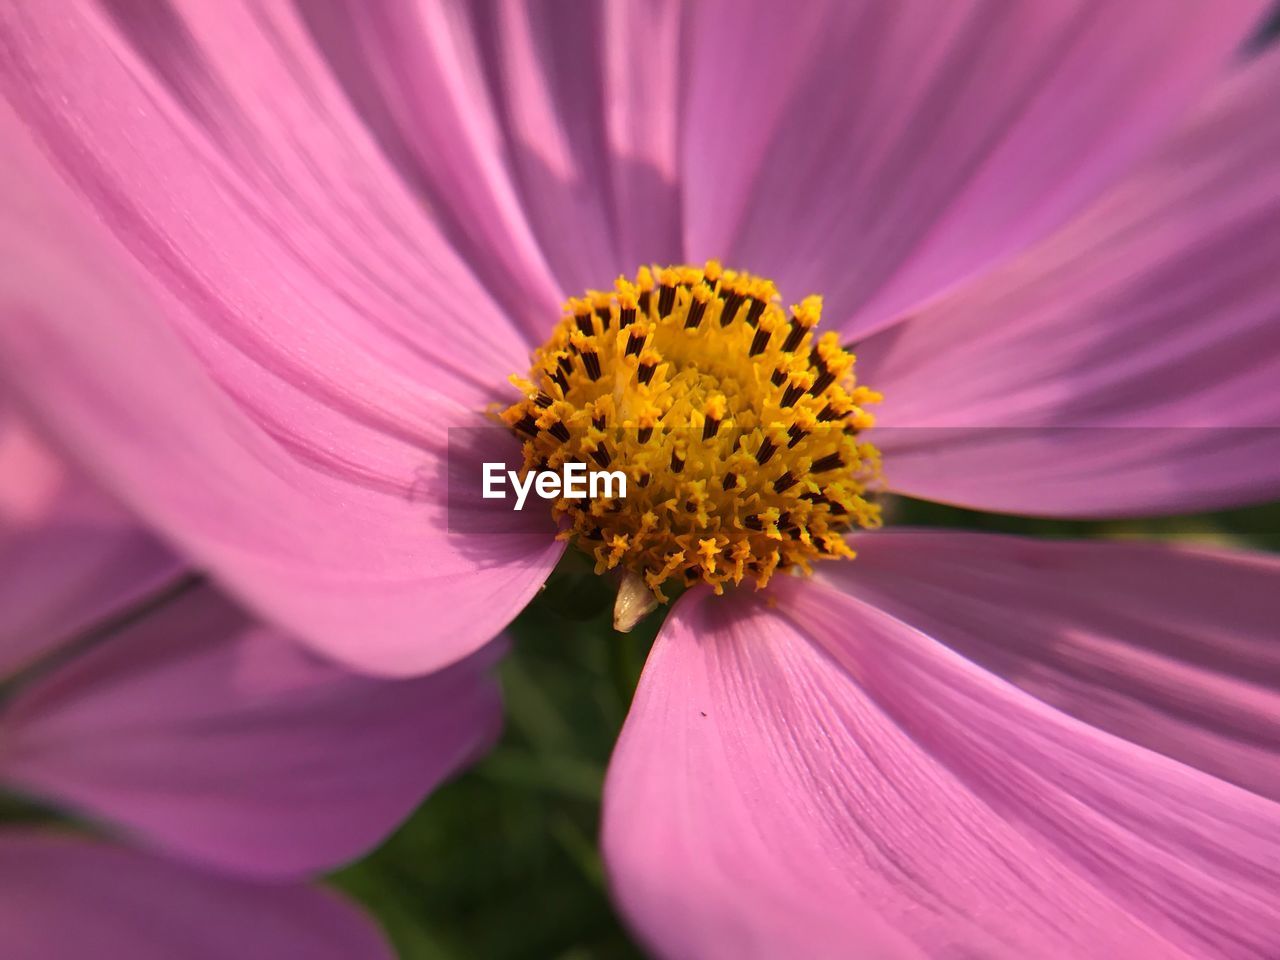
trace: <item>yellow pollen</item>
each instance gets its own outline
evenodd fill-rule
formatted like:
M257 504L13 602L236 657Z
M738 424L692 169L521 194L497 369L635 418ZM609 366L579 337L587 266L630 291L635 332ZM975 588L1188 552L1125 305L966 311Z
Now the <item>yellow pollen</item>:
M536 351L530 378L511 377L525 397L501 414L524 444L523 470L559 470L568 462L625 473L627 497L555 500L552 509L565 537L594 558L597 574L616 569L633 573L664 603L667 582L708 584L718 593L745 580L761 589L777 571L809 572L815 559L854 556L844 537L851 529L880 526L880 508L868 498L879 480L879 452L859 435L874 423L865 407L881 400L877 393L854 383L854 356L840 345L836 333L817 334L822 298L811 295L784 312L773 283L710 261L703 267L640 268L634 280L619 278L612 293L596 291L569 300L547 343Z

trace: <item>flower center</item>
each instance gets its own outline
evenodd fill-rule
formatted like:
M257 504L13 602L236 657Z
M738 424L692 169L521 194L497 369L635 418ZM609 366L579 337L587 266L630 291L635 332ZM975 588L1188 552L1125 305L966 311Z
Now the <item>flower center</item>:
M859 435L874 422L863 407L881 396L853 382L854 355L841 348L836 333L816 334L822 298L811 295L785 313L772 283L710 262L702 269L682 265L654 271L642 267L633 282L619 277L614 290L571 299L547 343L536 351L530 379L511 378L526 396L501 414L524 443L524 470L560 470L567 462L624 473L627 496L555 500L552 510L567 537L595 559L597 573L617 569L637 576L658 601L667 601L663 585L707 583L718 593L747 579L761 589L779 569L808 571L814 559L854 556L843 535L852 528L879 526L880 512L866 494L879 475L879 452Z

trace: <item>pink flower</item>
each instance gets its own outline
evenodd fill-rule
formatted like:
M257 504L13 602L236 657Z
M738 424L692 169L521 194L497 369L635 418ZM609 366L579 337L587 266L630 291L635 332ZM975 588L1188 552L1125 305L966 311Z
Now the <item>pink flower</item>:
M281 957L305 957L317 960L391 960L388 945L364 916L334 896L300 886L258 883L205 874L165 860L101 842L36 831L0 831L0 924L6 956L25 960L78 960L91 956L148 960L171 960L175 957L234 957L249 960L274 960Z
M25 4L5 10L0 351L6 385L77 460L236 597L329 656L375 673L406 675L441 669L485 647L539 587L561 553L547 520L523 512L508 534L468 537L447 530L443 478L447 428L479 424L559 316L558 301L647 263L719 258L774 279L790 297L820 291L837 330L858 341L859 377L885 394L874 436L894 491L985 509L1080 517L1190 511L1266 498L1280 488L1280 272L1276 271L1280 56L1233 59L1265 3L1126 4L611 4L599 6L302 4L295 8L190 1L144 16L110 5L57 12ZM888 532L855 536L856 562L822 564L814 579L776 577L767 594L688 592L668 614L608 773L603 840L617 899L645 942L663 956L1273 956L1280 864L1275 558L1153 545L1044 543L953 532Z

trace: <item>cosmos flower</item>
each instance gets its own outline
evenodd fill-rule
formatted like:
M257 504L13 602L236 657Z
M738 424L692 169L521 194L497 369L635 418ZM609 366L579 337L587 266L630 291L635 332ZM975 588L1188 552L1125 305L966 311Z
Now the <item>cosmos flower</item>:
M1273 497L1280 483L1277 226L1280 57L1238 58L1263 3L1121 4L386 4L213 5L193 0L142 13L128 5L5 8L0 348L6 385L79 462L238 599L329 656L369 672L406 675L441 669L486 646L545 580L565 546L556 529L650 591L674 574L694 585L667 612L608 774L603 842L616 898L645 943L665 956L1266 956L1277 950L1276 560L1168 545L1039 542L952 532L841 532L841 524L875 526L874 488L983 509L1078 518L1183 512ZM506 407L518 436L488 429L494 461L536 448L557 425L525 405L580 419L579 453L599 453L601 431L636 454L643 417L679 410L708 448L660 437L670 469L650 472L711 535L621 507L601 545L566 505L558 517L504 514L502 534L450 530L448 435ZM855 437L839 450L772 440L777 411L827 398ZM621 320L646 292L644 358L628 354ZM838 454L842 485L830 492L818 461ZM646 414L648 364L667 398ZM619 388L613 409L601 408L601 382ZM727 469L739 451L759 468Z
M303 956L320 960L388 960L393 955L375 927L355 909L332 895L297 885L253 882L205 873L123 847L52 833L11 829L0 831L0 919L6 956L44 960L75 960L88 956L128 957L132 960L169 960L174 957L239 957L248 960Z

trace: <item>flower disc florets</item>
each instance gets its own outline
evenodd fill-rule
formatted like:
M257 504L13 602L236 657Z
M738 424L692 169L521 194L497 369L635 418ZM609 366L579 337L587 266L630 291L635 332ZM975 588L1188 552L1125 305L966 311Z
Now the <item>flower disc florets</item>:
M854 384L853 355L842 348L835 333L816 335L822 299L812 295L784 313L772 282L722 268L713 260L704 267L641 268L633 282L619 277L614 290L572 299L547 343L536 352L530 380L511 378L527 396L501 414L524 443L524 470L559 470L567 461L626 473L626 498L561 499L552 506L562 533L595 558L597 573L619 568L636 574L664 602L663 585L673 578L685 586L704 581L717 591L747 579L762 588L779 568L808 570L815 559L853 556L843 536L852 528L879 526L879 508L865 496L879 476L879 452L859 435L874 422L863 406L881 399L875 392Z

